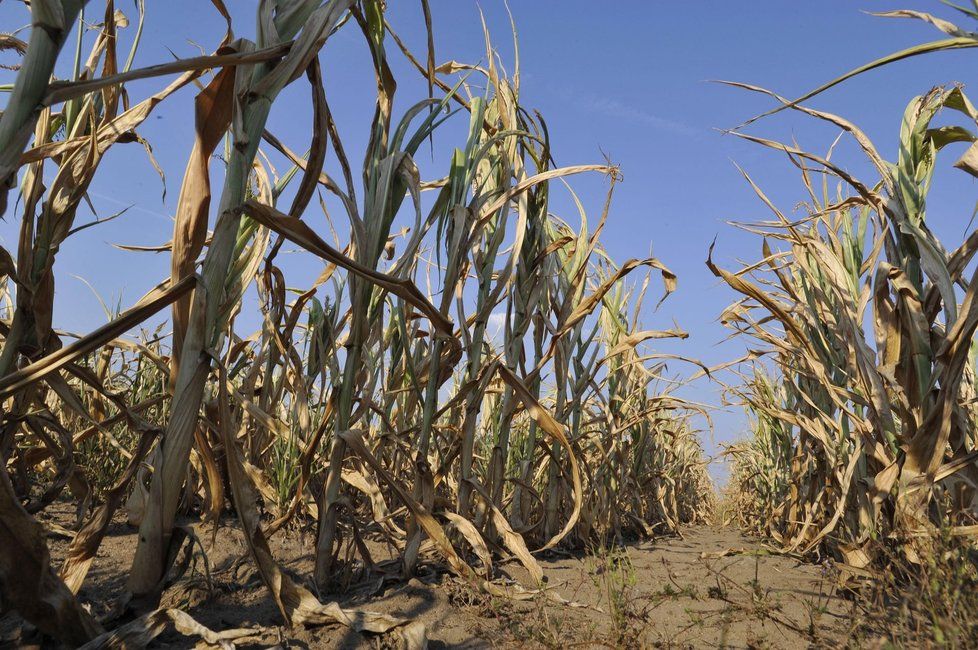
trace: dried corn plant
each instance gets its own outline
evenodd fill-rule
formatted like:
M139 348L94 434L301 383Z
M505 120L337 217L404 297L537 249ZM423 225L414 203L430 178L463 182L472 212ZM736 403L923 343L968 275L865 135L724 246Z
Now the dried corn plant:
M860 181L838 163L793 146L739 133L743 137L784 153L801 172L808 197L802 217L788 218L747 178L775 218L746 227L764 238L762 259L731 273L708 262L712 271L743 297L724 311L724 322L768 353L770 364L758 361L731 395L752 413L753 439L730 449L735 459L734 481L743 525L781 541L786 549L806 553L825 548L856 570L871 567L878 540L890 542L912 561L918 560L935 528L948 526L955 535L975 535L974 518L978 513L974 335L978 322L978 277L968 270L978 246L978 231L972 230L962 242L950 250L931 232L926 221L927 195L946 146L967 143L967 152L954 165L967 174L978 175L973 161L978 113L960 87L940 87L913 99L904 113L896 161L886 161L866 135L846 119L809 108L769 93L780 105L834 125L855 142L879 177ZM958 29L952 40L930 48L975 46L974 36ZM927 18L945 32L956 31L948 23L910 12L896 13ZM895 55L860 70L927 50L926 46ZM939 114L954 118L952 126L938 126Z
M387 22L380 0L263 0L258 6L256 40L235 37L222 0L211 0L228 25L213 54L145 67L135 66L145 16L140 2L133 21L107 1L100 22L85 21L81 1L33 0L30 42L3 37L24 56L0 123L2 202L16 185L21 232L16 255L2 249L3 303L0 397L3 401L0 586L3 604L66 644L146 643L168 624L216 643L244 633L207 631L180 611L158 609L163 592L181 576L180 550L199 539L194 527L179 522L198 517L214 540L220 527L239 527L265 585L287 624L340 624L379 634L406 625L403 619L326 603L279 568L267 540L287 526L316 529L314 579L323 594L342 589L362 571L411 575L423 555L493 594L518 597L536 589L544 577L534 554L549 548L666 531L707 518L712 504L703 455L689 418L702 409L673 395L666 357L645 352L648 340L686 336L681 330L642 330L639 320L652 273L661 275L668 296L676 278L654 257L614 264L600 244L619 171L609 164L556 167L544 118L520 104L519 67L509 76L487 35L484 65L435 64L427 2L421 2L430 39L427 57L415 58ZM194 132L178 197L172 241L153 250L169 253L172 272L130 309L111 313L108 324L69 343L53 324L56 252L80 228L75 219L107 149L121 143L145 143L138 128L172 94L195 85ZM377 86L370 136L358 176L331 113L320 53L340 29L360 34L369 49ZM106 633L77 599L110 522L122 514L137 528L127 607L142 617ZM581 201L577 230L551 212L550 195L567 178L584 173L607 175L610 190L592 231ZM312 109L311 137L301 156L266 128L280 91L291 83L308 84ZM61 567L53 567L35 514L70 494L77 506L77 529ZM425 181L413 159L422 146L443 147L442 124L467 119L469 125L442 175ZM389 55L404 56L428 87L429 95L397 114ZM279 254L286 245L323 264L313 287L294 289ZM497 583L492 562L501 555L516 557L532 578L523 588ZM74 76L55 80L55 64L77 19ZM132 104L126 82L174 76L159 92ZM260 316L257 332L240 331L237 317L247 308ZM392 550L386 562L371 557L378 544ZM223 145L223 165L211 160Z

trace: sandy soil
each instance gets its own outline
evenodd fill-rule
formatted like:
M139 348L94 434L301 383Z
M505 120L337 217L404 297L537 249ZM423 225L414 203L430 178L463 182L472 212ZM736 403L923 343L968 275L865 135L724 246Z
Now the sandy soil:
M417 577L406 582L395 577L396 565L387 566L391 575L354 580L341 594L322 597L336 599L343 607L362 607L423 621L431 648L604 647L729 648L797 648L845 646L848 604L833 595L832 580L822 568L767 552L761 543L728 528L698 527L685 530L682 536L630 544L609 554L549 555L540 558L550 592L575 603L573 607L558 605L553 597L538 596L525 602L490 597L449 576L438 564L422 564ZM182 608L212 630L255 626L256 636L237 647L343 648L348 647L398 648L403 642L397 637L365 637L339 626L287 630L253 568L239 532L225 525L207 552L211 582L205 578L202 561L165 595L165 605ZM135 531L120 520L113 523L80 595L98 617L107 615L123 590L135 542ZM273 553L286 569L305 579L312 574L312 535L291 532L279 534L269 542ZM10 614L0 620L0 641L17 646L31 638L20 636L18 620ZM166 632L151 647L194 648L195 640ZM55 566L59 565L68 541L54 535L49 541ZM502 562L496 570L518 580L524 577L517 564ZM56 505L40 516L55 523L69 514ZM199 536L208 548L210 535L201 527Z
M599 641L624 641L623 646L682 648L800 648L837 646L846 638L849 604L834 595L834 581L822 568L769 552L758 541L747 538L733 528L701 527L686 529L681 536L630 545L623 549L631 563L634 586L624 592L629 604L623 632L615 630L615 616L584 615L582 622L569 621L576 630L585 621L598 624L594 638ZM549 562L545 568L554 586L571 598L609 611L608 581L602 579L602 563L593 557Z

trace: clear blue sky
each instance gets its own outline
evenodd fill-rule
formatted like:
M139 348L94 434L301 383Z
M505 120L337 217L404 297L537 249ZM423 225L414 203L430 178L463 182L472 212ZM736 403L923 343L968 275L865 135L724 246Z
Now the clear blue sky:
M794 169L778 154L716 131L737 124L771 106L761 97L707 82L711 79L745 80L793 97L871 58L939 36L935 29L915 21L875 18L863 12L903 8L924 10L957 20L956 14L937 2L824 0L809 2L775 0L674 2L626 0L600 5L582 0L510 0L520 37L524 105L538 108L548 120L558 164L600 162L604 151L625 173L603 241L616 260L645 256L650 249L679 276L679 290L643 324L668 328L673 319L691 334L687 342L657 346L716 364L742 354L743 342L720 343L727 335L716 316L735 296L717 283L704 265L708 245L717 236L717 261L728 267L759 255L759 241L724 224L728 220L754 220L768 217L732 163L739 162L785 211L805 198ZM192 87L163 105L140 130L167 174L167 197L162 201L160 183L138 144L116 146L104 162L91 196L102 217L134 203L123 218L71 238L59 253L56 326L82 331L105 321L99 303L77 274L95 285L106 300L127 306L169 272L166 256L113 250L108 243L151 245L171 239L173 212L192 135ZM863 127L886 157L894 158L901 115L909 99L939 83L973 81L974 55L966 52L907 61L852 81L818 98L812 105L841 114ZM137 67L195 54L215 48L224 29L221 19L205 0L149 1L147 28ZM373 80L360 37L342 31L323 51L326 90L350 151L361 151L370 114ZM474 0L432 0L437 60L483 60L479 5ZM974 206L972 181L963 173L943 171L929 212L932 228L956 245ZM269 128L297 151L305 150L309 131L307 87L297 83L276 106ZM752 132L782 139L796 138L807 149L824 152L837 133L802 117L785 115L758 124ZM416 52L423 52L424 38L419 1L390 2L389 19ZM508 18L502 0L480 2L495 42L507 61L513 61ZM390 45L400 85L398 111L423 96L423 86ZM230 0L237 36L254 37L255 0ZM745 421L741 412L717 412L715 441L729 441L743 434ZM0 29L7 31L27 24L27 13L19 2L0 3ZM599 210L604 185L594 178L573 181L593 214ZM0 242L14 253L19 215L8 214L0 229ZM706 403L718 404L717 389L704 380L683 394ZM159 79L130 84L130 96L136 102L165 84ZM296 261L293 286L317 270L315 263ZM869 173L850 147L841 151L852 171ZM117 7L132 15L131 2L118 0ZM444 170L438 159L427 162L427 169ZM705 440L709 452L718 450L713 440ZM77 223L92 218L84 209Z

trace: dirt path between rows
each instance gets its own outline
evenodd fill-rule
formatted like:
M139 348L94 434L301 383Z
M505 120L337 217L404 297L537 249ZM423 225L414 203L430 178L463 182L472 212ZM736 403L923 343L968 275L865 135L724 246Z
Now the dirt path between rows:
M628 545L620 554L628 558L627 565L608 571L609 560L592 557L546 562L544 567L553 585L567 597L604 610L607 616L588 610L574 610L561 630L569 625L585 642L587 626L594 625L593 640L628 647L709 648L799 648L840 646L847 635L848 603L835 595L832 579L823 568L770 552L758 541L746 537L734 528L700 527L686 529L681 536ZM609 605L618 589L624 604L617 615Z
M630 544L613 551L540 557L550 596L518 601L489 596L457 580L434 565L421 565L418 577L410 580L369 578L349 585L339 595L322 595L347 607L360 607L423 621L431 648L615 647L716 648L797 648L846 646L848 604L833 595L832 581L820 567L766 551L763 545L730 528L694 527L677 536ZM166 593L164 605L183 609L212 630L255 626L257 635L237 647L346 648L402 648L399 637L365 637L339 626L287 630L253 568L239 531L225 525L211 547L208 532L198 529L207 550L210 580L199 567ZM114 521L79 597L102 617L122 593L135 545L135 531L121 521ZM285 569L304 580L312 573L312 537L290 532L271 539L271 550ZM10 614L0 619L0 645L22 643L16 620ZM150 647L192 648L196 641L167 632ZM529 585L521 566L503 561L496 571ZM49 541L55 566L59 566L68 541L54 535ZM40 516L53 524L65 514L50 510ZM558 595L575 605L557 605ZM396 562L390 562L387 570L396 574Z

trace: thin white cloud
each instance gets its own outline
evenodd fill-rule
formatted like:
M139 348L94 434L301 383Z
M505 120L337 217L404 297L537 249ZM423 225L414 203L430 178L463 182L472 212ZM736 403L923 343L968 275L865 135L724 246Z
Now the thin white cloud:
M103 201L111 203L118 206L125 207L131 210L147 214L157 218L172 222L173 217L141 206L135 203L127 203L118 199L89 189L88 194Z
M612 117L638 122L659 130L668 131L687 136L701 136L701 131L687 124L661 117L641 108L623 102L613 98L593 96L585 96L577 99L577 103L585 110L590 112L599 113Z
M545 79L533 78L534 85L583 111L643 124L652 128L690 137L702 137L703 130L683 122L658 115L642 107L631 104L616 98L577 89L562 85L556 85Z
M489 315L487 322L486 331L489 338L497 345L502 345L504 338L504 333L506 314L505 312L494 312Z

